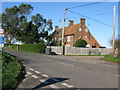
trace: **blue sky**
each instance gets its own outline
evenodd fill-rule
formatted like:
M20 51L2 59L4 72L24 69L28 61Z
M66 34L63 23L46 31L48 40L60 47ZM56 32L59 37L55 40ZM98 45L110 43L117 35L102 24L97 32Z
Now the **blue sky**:
M16 5L20 5L22 3L31 4L33 7L34 8L31 14L29 15L31 16L36 14L39 13L45 18L50 19L52 19L53 23L53 27L56 26L62 27L62 22L59 21L62 20L63 16L63 12L64 8L70 8L68 7L78 6L91 3L93 2L2 2L2 11L3 13L6 8L14 7L12 6ZM71 9L70 10L83 15L88 17L102 22L111 25L113 25L113 7L116 6L116 11L118 11L118 3L116 2L103 2L101 3L100 3L84 7L77 8ZM87 18L86 19L86 25L89 29L90 31L96 39L100 44L100 45L108 47L108 48L111 47L109 43L109 40L112 39L112 34L113 28L99 23L94 21ZM74 20L74 24L76 24L80 22L80 18L84 18L83 17L72 13L68 11L67 10L66 17L66 27L68 24L68 20ZM118 13L116 13L116 16L118 16ZM118 25L117 23L116 27ZM119 30L115 31L118 32L118 31ZM117 21L116 24L118 21L117 19ZM117 34L116 35L117 37Z

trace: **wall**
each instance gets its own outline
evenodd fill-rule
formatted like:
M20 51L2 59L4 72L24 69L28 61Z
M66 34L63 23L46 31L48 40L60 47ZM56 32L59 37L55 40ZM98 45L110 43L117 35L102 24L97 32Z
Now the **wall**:
M85 48L71 47L65 47L65 55L104 55L112 53L112 48ZM47 46L47 48L51 48L51 51L56 53L57 54L62 54L62 49L63 51L62 47L58 46Z

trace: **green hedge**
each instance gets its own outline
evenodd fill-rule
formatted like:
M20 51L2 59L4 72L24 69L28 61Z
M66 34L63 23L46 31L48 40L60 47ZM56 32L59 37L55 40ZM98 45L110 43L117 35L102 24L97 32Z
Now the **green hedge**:
M19 50L25 52L39 53L40 53L44 54L45 52L45 45L41 43L37 44L24 44L19 46Z
M22 63L19 62L21 61L19 61L13 56L12 56L9 54L5 52L3 52L2 55L2 89L5 90L11 90L15 89L20 82L23 78L25 74L25 69Z
M77 47L86 47L87 43L86 41L82 39L79 39L75 42L74 46Z
M12 49L17 49L17 44L12 44Z

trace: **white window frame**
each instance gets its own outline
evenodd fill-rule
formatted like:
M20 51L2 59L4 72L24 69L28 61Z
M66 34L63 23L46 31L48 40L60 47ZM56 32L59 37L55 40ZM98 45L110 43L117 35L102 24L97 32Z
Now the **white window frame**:
M71 36L67 36L67 41L71 41Z
M88 29L86 28L85 32L88 32Z
M87 38L87 36L84 37Z
M82 31L80 27L79 30L80 31Z

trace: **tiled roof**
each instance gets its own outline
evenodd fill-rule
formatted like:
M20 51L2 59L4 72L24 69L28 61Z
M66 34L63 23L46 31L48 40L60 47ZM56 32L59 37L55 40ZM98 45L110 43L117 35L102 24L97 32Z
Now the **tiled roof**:
M73 25L70 27L69 26L65 27L65 31L64 35L70 35L75 33L77 29L78 30L80 26L80 23ZM55 30L60 34L62 34L62 29L64 28L59 28Z

